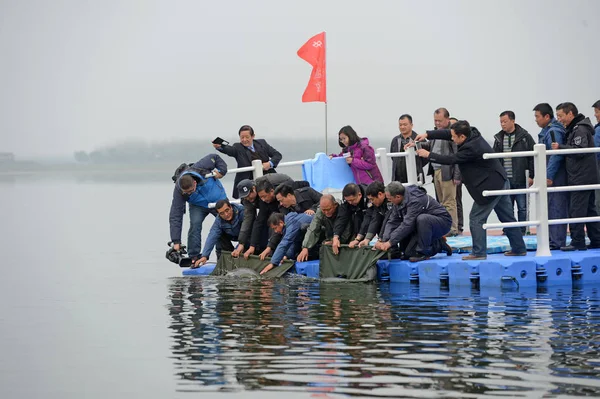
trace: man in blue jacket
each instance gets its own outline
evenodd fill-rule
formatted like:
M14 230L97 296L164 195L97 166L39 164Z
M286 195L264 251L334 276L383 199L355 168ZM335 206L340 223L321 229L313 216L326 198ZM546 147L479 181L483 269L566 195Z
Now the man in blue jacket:
M282 213L274 213L269 216L268 223L274 232L282 235L282 239L277 246L269 264L260 272L261 275L266 273L274 267L278 266L284 259L295 259L301 249L303 237L315 214L311 214L291 212L284 216Z
M244 217L244 206L240 204L231 204L228 199L222 199L217 202L215 208L218 215L210 231L200 258L192 266L193 269L207 262L214 247L216 246L217 256L219 258L222 250L231 251L235 249L232 241L239 241L239 237Z
M210 154L183 170L179 169L174 177L175 183L172 202L169 215L170 235L176 251L180 250L183 216L186 210L186 202L189 202L190 224L188 235L188 253L193 262L197 259L201 250L201 238L202 224L207 215L211 214L216 217L216 210L209 208L209 204L214 203L222 199L226 199L226 193L219 179L227 173L227 166L221 157L216 154ZM211 172L215 176L204 177Z
M596 147L600 147L600 99L593 104L595 116L597 123L594 128L595 130L594 139L594 143ZM600 214L600 190L595 190L595 201L597 213ZM600 171L600 153L596 153L598 168Z
M542 103L535 106L533 110L535 113L535 120L538 126L542 129L538 135L538 143L545 145L547 150L551 150L552 143L565 144L565 130L562 124L555 119L552 107L546 103ZM564 156L558 155L547 156L547 185L555 187L561 186L565 186L567 182L567 177ZM554 193L548 193L548 219L562 219L568 217L568 210L569 192L556 192ZM549 225L550 249L557 250L566 245L567 228L567 224Z

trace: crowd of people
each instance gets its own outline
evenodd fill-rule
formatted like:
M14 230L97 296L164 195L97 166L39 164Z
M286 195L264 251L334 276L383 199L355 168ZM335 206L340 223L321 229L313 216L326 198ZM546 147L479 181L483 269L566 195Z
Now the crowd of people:
M466 187L474 201L469 224L473 242L472 251L463 260L481 260L487 257L485 222L493 210L501 222L527 221L526 194L484 197L482 191L528 187L535 181L533 157L483 159L483 153L531 151L536 143L544 144L547 149L562 149L600 147L600 100L592 105L597 122L595 126L570 102L560 103L555 110L546 102L533 107L535 121L541 129L536 139L518 124L514 111L505 111L499 114L501 128L491 146L476 128L464 120L452 119L447 109L439 108L433 113L435 129L418 134L413 130L413 118L407 114L401 115L398 122L400 134L392 139L389 152L401 152L414 145L417 149L416 168L419 182L425 183L425 167L434 184L436 198L431 197L421 185L403 185L407 180L407 157L393 157L392 182L385 185L376 161L375 153L367 138L361 138L351 126L341 128L338 135L341 152L329 157L344 157L356 180L343 188L341 202L331 195L318 193L305 181L295 181L275 169L283 156L263 139L256 139L253 128L245 124L239 130L239 142L232 145L221 139L212 142L216 150L236 159L238 167L251 166L254 160L262 161L264 175L253 181L251 172L236 173L232 196L242 203L230 202L220 180L227 172L227 165L218 154L209 154L196 163L180 166L173 177L175 185L170 213L170 231L175 250L179 250L185 203L189 203L190 225L188 236L188 252L194 268L205 264L213 252L230 251L233 257L257 255L263 260L271 259L263 274L287 259L303 261L318 258L321 245L331 245L334 255L346 247L352 248L372 246L373 250L387 251L390 257L421 261L441 252L452 254L445 237L463 234L462 185ZM549 155L546 174L548 186L599 184L600 153ZM597 216L600 210L600 189L569 192L553 192L548 195L548 218L555 219ZM550 226L550 248L566 251L600 248L600 222L569 224L571 240L567 246L567 224ZM524 227L504 228L511 247L506 256L525 256ZM203 249L201 243L202 221L210 214L216 217ZM586 247L586 229L591 244Z

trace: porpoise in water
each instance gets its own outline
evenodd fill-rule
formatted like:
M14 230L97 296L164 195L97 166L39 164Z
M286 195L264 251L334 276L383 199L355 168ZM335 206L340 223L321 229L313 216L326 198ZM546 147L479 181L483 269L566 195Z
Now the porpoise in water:
M253 270L249 268L237 268L227 273L226 276L231 277L255 278L260 278L260 274L254 270Z

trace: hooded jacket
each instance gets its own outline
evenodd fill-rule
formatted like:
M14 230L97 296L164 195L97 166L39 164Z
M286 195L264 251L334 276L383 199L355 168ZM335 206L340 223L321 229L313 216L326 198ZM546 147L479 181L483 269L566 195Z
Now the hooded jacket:
M566 156L566 160L567 180L569 185L577 185L598 184L598 167L594 153L583 154L574 154ZM582 114L578 114L566 128L567 139L565 144L559 145L559 149L590 148L594 146L594 129L589 118L586 117Z
M386 242L389 241L393 247L408 237L416 233L416 227L417 217L422 214L427 214L439 217L445 219L448 226L452 225L452 218L446 209L433 198L429 196L424 188L417 186L408 186L406 188L403 201L398 205L393 205L384 229L382 241Z
M542 129L538 135L538 143L546 145L546 150L552 150L551 145L554 139L559 144L564 144L566 139L564 126L558 122L554 117L547 126ZM566 173L564 156L560 155L547 156L547 178L553 181L553 186L557 186L566 184Z
M383 182L383 178L376 162L376 158L374 149L369 144L368 138L361 138L359 142L352 145L344 149L341 153L336 155L332 154L333 157L337 157L344 156L344 154L349 153L352 160L350 167L353 173L356 184L363 184L367 185L375 181Z

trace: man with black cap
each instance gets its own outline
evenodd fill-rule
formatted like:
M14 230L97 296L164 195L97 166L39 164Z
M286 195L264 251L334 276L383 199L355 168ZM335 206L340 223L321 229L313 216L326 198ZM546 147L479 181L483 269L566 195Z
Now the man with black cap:
M262 176L254 181L247 179L242 180L238 183L237 188L242 205L244 205L244 217L239 235L239 240L240 244L232 253L232 257L237 257L244 252L245 247L242 243L249 242L257 212L259 208L260 200L256 191L256 183L265 180L270 182L274 187L284 183L292 184L293 180L288 175L280 173L274 173Z

